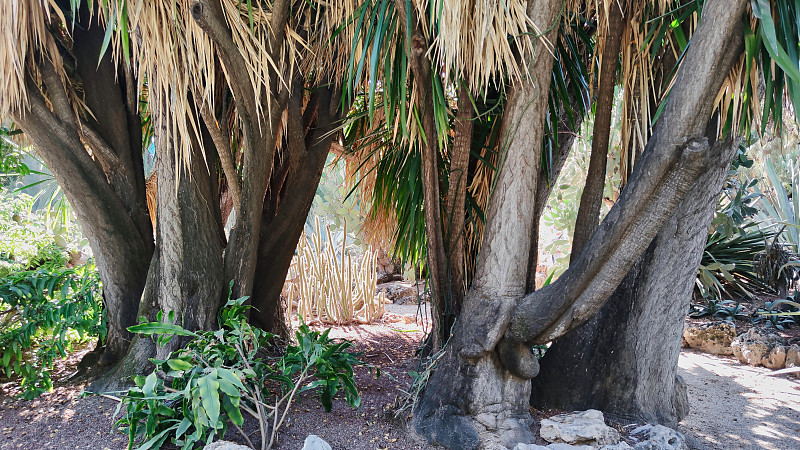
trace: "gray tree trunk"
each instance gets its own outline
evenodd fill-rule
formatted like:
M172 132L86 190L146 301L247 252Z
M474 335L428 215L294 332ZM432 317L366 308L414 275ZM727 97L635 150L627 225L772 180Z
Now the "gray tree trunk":
M167 315L174 311L175 323L189 330L208 330L216 327L216 315L227 286L223 283L222 226L218 214L212 207L218 200L212 196L211 180L202 153L204 146L198 142L191 146L193 153L187 166L177 162L171 142L159 137L167 136L164 116L155 116L159 125L157 137L157 247L149 268L146 287L136 315L154 321L158 312L163 311L163 320L167 322ZM153 367L148 358L163 359L182 344L183 340L175 338L163 347L158 348L150 337L136 337L126 355L113 370L93 383L90 390L97 392L116 390L130 385L130 376L147 372Z
M530 148L540 148L544 108L530 102L535 113L526 121L510 121L531 133L518 133L510 142L487 213L487 226L476 275L452 340L439 361L415 410L412 424L415 430L429 441L450 448L468 449L501 445L512 448L516 443L532 441L528 403L530 380L540 372L538 362L529 350L531 344L557 339L591 319L610 296L639 256L643 253L698 179L727 156L729 144L710 146L703 136L705 122L711 113L713 101L741 46L740 24L746 1L707 0L703 20L692 41L661 120L669 125L658 128L630 184L571 268L554 283L525 297L530 236L535 199L535 176L539 164L531 162ZM529 2L529 16L544 30L557 17L562 2ZM529 81L536 89L549 84L551 58L534 54L532 60L538 63ZM506 114L513 118L516 110L511 95ZM521 142L533 142L525 148Z
M560 339L549 348L541 362L541 373L533 379L531 403L538 407L550 407L569 410L598 409L628 418L674 426L688 413L688 401L685 384L676 373L684 320L689 304L698 266L703 253L714 208L736 147L731 145L718 165L699 181L662 228L645 253L634 265L598 314L585 325Z

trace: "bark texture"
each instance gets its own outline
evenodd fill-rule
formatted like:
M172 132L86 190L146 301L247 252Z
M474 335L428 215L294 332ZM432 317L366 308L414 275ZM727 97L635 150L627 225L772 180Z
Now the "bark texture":
M608 160L614 92L617 78L617 69L624 25L623 11L620 9L621 5L612 1L608 8L608 29L604 43L597 94L591 153L586 182L582 193L576 220L572 249L573 258L578 255L598 225L599 217L606 177L606 167Z
M146 206L142 160L141 125L139 119L135 82L129 72L115 64L108 51L98 63L104 32L85 6L80 12L74 36L73 53L78 80L92 89L85 89L84 103L94 114L76 113L70 104L64 84L47 58L36 61L44 83L40 85L28 78L28 110L13 113L13 120L25 133L64 191L78 218L95 256L96 266L103 282L103 294L108 320L108 338L100 363L105 366L112 363L127 351L131 337L126 328L135 323L136 313L154 246L151 225ZM92 149L92 156L87 152L85 145Z
M551 407L570 410L598 409L631 419L663 424L673 427L688 413L688 400L685 384L677 374L677 364L685 315L690 301L698 265L703 253L714 208L736 147L734 142L717 165L698 181L639 260L634 265L598 314L583 326L557 341L549 348L541 362L541 372L532 382L532 405L540 407Z
M530 234L535 200L535 175L538 169L529 149L541 146L541 131L517 135L510 143L487 214L487 225L475 279L453 337L419 401L412 421L415 430L432 442L449 448L475 448L502 445L513 448L516 443L532 441L527 400L519 399L530 393L530 380L539 373L538 361L530 352L530 343L546 342L564 335L594 316L700 177L726 157L728 145L709 145L703 132L716 95L736 56L735 52L742 40L737 31L746 1L709 0L705 5L704 18L688 50L679 77L661 118L669 126L659 126L633 179L576 262L558 281L525 297ZM561 2L529 2L529 15L544 30L559 13ZM532 61L540 62L529 81L536 87L549 86L550 66L541 62L553 60L534 53ZM540 126L545 113L542 107L526 126ZM515 106L513 92L505 113L514 118ZM519 144L530 138L527 159Z
M277 166L268 198L264 205L254 287L251 300L255 310L251 312L251 320L255 325L279 335L288 336L280 296L292 258L305 225L330 147L335 135L332 131L339 121L339 95L328 88L320 88L306 107L305 113L301 113L302 91L298 85L289 103L287 133L289 157L284 157L282 162Z
M212 194L211 178L202 154L206 145L200 142L193 143L191 157L187 165L176 163L176 156L170 142L158 137L167 135L163 118L157 120L161 132L157 135L157 247L147 278L148 283L135 316L154 321L160 310L166 322L169 312L174 313L175 323L189 330L207 330L216 328L217 311L227 287L223 281L222 253L224 236L218 211L214 210L217 200ZM118 389L129 384L131 375L142 373L152 368L149 357L164 359L182 344L182 339L174 338L165 347L157 347L151 337L136 337L127 354L111 372L93 383L92 390L98 392Z
M505 325L525 292L527 276L527 265L529 248L526 244L533 226L535 195L548 92L553 60L543 45L538 45L530 59L538 62L537 68L526 81L512 88L508 98L501 132L502 152L500 170L487 213L487 225L477 265L476 276L466 297L460 319L454 327L454 335L426 388L413 417L413 428L430 442L449 448L470 449L485 445L503 445L512 448L516 442L531 442L533 438L529 428L531 422L526 399L530 392L530 383L505 369L495 348L505 329ZM547 30L558 18L561 2L530 2L528 12L540 29ZM539 367L527 368L534 373Z

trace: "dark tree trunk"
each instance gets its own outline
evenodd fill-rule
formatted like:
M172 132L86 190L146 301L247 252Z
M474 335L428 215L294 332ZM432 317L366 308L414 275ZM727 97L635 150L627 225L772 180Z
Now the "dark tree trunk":
M298 88L289 104L289 121L287 129L287 137L289 157L284 157L282 163L285 167L277 165L273 177L271 189L264 207L254 286L251 300L254 308L249 319L257 326L280 336L288 336L280 295L296 248L304 227L322 172L330 147L335 135L330 132L336 124L338 99L328 88L321 88L312 98L302 116L300 112L301 92Z
M134 324L154 245L151 225L146 206L142 157L141 126L139 119L135 82L130 73L115 64L109 51L98 61L104 33L96 22L90 22L88 9L82 8L72 49L76 71L85 87L84 101L95 116L83 113L76 115L70 104L62 81L49 61L44 58L36 62L42 75L43 87L28 79L29 110L14 113L14 120L32 142L65 193L77 215L95 256L96 264L103 286L103 295L107 313L108 338L99 364L108 366L123 355L129 346L131 336L126 327ZM42 88L47 94L52 110L42 95ZM84 144L92 148L92 156L87 152Z
M616 84L616 77L622 34L624 28L623 13L620 9L620 5L612 1L608 8L608 31L604 41L603 58L601 64L596 103L596 108L589 168L585 185L582 193L576 220L574 235L572 245L572 260L578 255L598 225L600 211L605 183L610 138L614 91Z
M185 165L176 162L174 148L161 137L166 136L166 125L161 124L157 137L157 239L158 245L150 265L146 288L134 319L142 316L153 322L158 312L163 310L165 322L170 312L174 312L175 322L188 330L208 330L216 327L216 316L226 288L223 278L222 239L222 225L217 211L213 206L217 200L212 194L211 178L203 157L204 144L193 142L190 161ZM96 392L118 389L130 384L131 375L145 373L153 368L148 358L154 357L163 359L182 344L183 340L174 338L166 347L157 348L150 337L137 337L126 355L112 371L92 384L91 389Z
M432 92L431 60L425 55L429 46L415 14L414 8L408 9L412 17L406 17L406 3L401 0L395 0L396 9L403 27L411 30L411 35L406 44L409 57L409 65L414 76L414 89L418 89L416 106L420 112L425 142L422 149L422 175L427 254L428 281L431 291L433 322L426 351L439 351L449 333L442 325L442 316L450 309L449 305L450 301L447 294L447 261L443 235L441 201L439 181L439 154L437 130L435 125Z
M557 341L549 348L541 362L541 372L532 382L532 405L540 407L551 407L569 410L598 409L631 419L674 426L688 413L688 402L685 384L677 374L677 364L684 321L717 199L736 147L731 145L722 159L693 188L661 230L642 257L634 265L598 314L585 325Z

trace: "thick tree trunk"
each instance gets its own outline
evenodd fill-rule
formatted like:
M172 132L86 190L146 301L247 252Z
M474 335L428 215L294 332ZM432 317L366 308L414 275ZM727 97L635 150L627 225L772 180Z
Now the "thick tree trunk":
M126 328L134 323L154 245L151 226L146 207L141 150L141 131L135 85L130 73L119 69L108 51L98 62L104 31L95 23L90 22L88 9L82 8L79 19L80 25L74 36L73 53L77 72L86 89L84 101L95 116L77 115L70 104L62 81L48 60L37 61L44 86L40 86L28 79L29 110L13 113L15 122L25 132L69 199L95 255L96 266L102 280L108 327L108 338L99 364L106 365L113 363L127 351L131 337ZM50 108L41 93L42 87L47 92ZM85 144L91 148L92 156L86 151Z
M161 124L157 138L157 206L157 248L150 265L146 288L134 317L144 317L153 322L158 312L163 311L163 320L167 321L168 314L174 311L175 323L189 330L208 330L216 327L216 317L226 286L223 280L221 222L213 207L217 199L212 196L211 180L202 155L203 144L194 143L190 160L187 165L176 163L176 155L170 143L158 138L166 135L165 124ZM156 347L150 337L137 337L126 355L112 371L92 384L91 389L96 392L115 390L130 384L131 375L145 373L153 367L146 358L154 357L163 359L182 344L182 339L173 339L164 347ZM159 117L159 122L167 120Z
M711 146L702 138L705 123L711 112L713 101L741 46L739 27L746 2L706 1L703 20L690 46L661 120L669 126L659 126L630 184L573 266L558 281L525 297L529 243L534 205L535 174L538 169L516 144L530 138L538 149L542 135L520 134L513 139L500 172L487 215L487 226L475 281L466 298L461 320L456 324L455 333L417 405L413 420L414 429L432 442L451 448L476 448L500 444L509 447L532 440L528 402L530 379L538 375L539 363L530 351L530 344L557 339L593 317L697 181L728 154L730 143ZM529 2L529 15L541 29L546 29L561 8L560 2ZM541 63L531 75L534 87L548 86L551 67ZM544 107L526 126L541 126ZM553 59L534 55L534 62Z
M612 1L608 8L608 29L604 40L603 57L601 64L596 103L595 119L592 140L592 146L586 182L581 196L572 245L572 259L578 255L598 225L599 217L606 177L606 167L608 160L614 92L617 78L616 76L622 37L622 33L624 29L623 14L619 4Z
M674 426L688 413L688 402L685 384L677 374L677 364L684 321L715 205L736 147L731 145L717 165L700 180L662 228L643 256L634 265L598 314L586 324L553 344L540 362L542 371L533 381L532 405L572 410L595 408L633 419Z
M499 445L510 447L519 442L532 442L531 421L526 400L530 393L529 381L513 374L504 368L495 349L518 302L525 295L527 278L528 243L533 225L534 207L541 147L553 59L544 45L536 45L533 55L526 55L538 64L528 79L511 88L506 105L500 137L502 155L497 182L488 207L486 228L472 286L464 301L464 308L454 328L454 335L416 408L413 418L413 428L431 443L454 449L474 449L480 446ZM540 30L559 29L550 25L559 19L560 1L542 2L529 2L528 13ZM548 36L552 38L556 33L551 31Z
M330 132L336 124L338 104L338 96L332 95L328 88L321 88L308 104L304 116L300 114L301 91L297 88L288 108L289 120L287 129L288 151L292 156L284 157L285 170L276 165L276 175L280 177L280 183L275 183L264 208L255 279L251 300L254 307L250 319L256 326L282 336L288 335L280 296L292 258L305 225L330 147L335 135Z

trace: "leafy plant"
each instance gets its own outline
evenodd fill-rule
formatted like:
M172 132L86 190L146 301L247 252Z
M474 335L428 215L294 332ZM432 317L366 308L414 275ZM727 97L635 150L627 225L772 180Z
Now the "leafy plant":
M361 364L356 355L348 352L351 342L334 343L328 336L329 330L317 333L302 323L296 334L297 344L288 346L284 355L278 359L264 356L263 349L271 346L274 336L248 324L245 313L248 306L244 305L245 298L229 300L219 314L219 330L191 332L177 325L163 322L164 316L159 313L157 322L143 323L129 328L133 332L158 337L159 344L164 345L175 335L191 338L184 348L172 353L167 360L151 360L157 368L147 377L135 377L136 386L124 395L118 410L125 406L125 415L116 425L128 434L130 448L139 443L139 449L158 448L168 440L184 449L189 449L202 442L209 443L216 437L223 437L230 422L240 432L251 447L255 448L249 438L241 429L244 412L258 420L262 449L272 447L296 394L310 390L317 393L326 412L332 409L332 400L339 390L344 390L346 403L358 408L360 398L353 379L353 366ZM271 394L264 385L276 386L272 404L268 404ZM175 320L171 312L166 318L169 323Z
M698 271L696 282L696 287L703 298L720 299L723 292L733 295L752 297L754 292L767 290L770 288L757 273L754 264L754 258L771 235L759 229L755 223L751 222L739 228L738 232L730 235L723 229L714 230L709 236Z
M52 389L52 381L49 372L56 358L63 358L71 351L73 340L83 341L91 337L98 337L101 341L105 339L106 331L99 278L92 263L76 269L52 269L42 268L35 271L16 272L0 279L0 366L8 377L15 375L21 377L22 397L30 399Z
M744 320L748 318L745 308L740 304L731 300L720 301L720 300L707 299L704 304L698 305L692 305L689 316L694 318L711 317L728 321L732 321L735 319Z
M800 321L800 303L789 299L785 299L772 302L766 302L764 308L759 308L757 315L753 320L754 323L764 323L768 326L781 330L791 327ZM797 293L794 298L797 299Z

